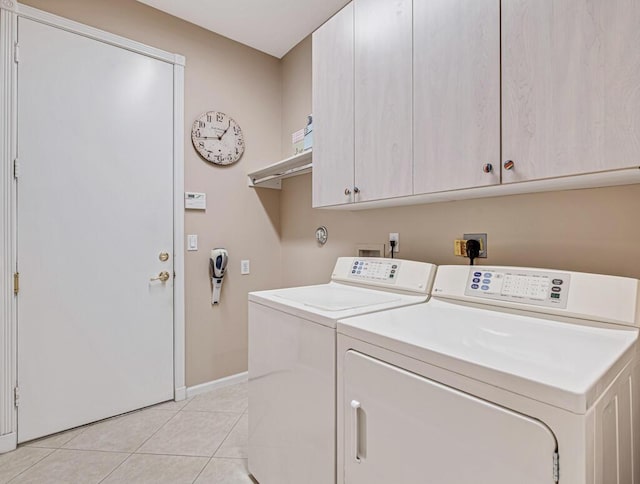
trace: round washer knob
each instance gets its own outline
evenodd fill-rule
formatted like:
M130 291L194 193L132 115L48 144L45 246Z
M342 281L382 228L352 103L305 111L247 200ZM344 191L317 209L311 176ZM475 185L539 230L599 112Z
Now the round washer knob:
M514 161L510 160L508 160L504 162L503 166L505 170L509 170L513 169L515 165Z
M493 171L493 167L491 163L486 163L488 164L483 165L483 172L486 173L490 173Z

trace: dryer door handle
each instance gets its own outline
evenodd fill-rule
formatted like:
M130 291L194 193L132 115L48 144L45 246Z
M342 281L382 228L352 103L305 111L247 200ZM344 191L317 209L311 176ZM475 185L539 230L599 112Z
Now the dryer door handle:
M359 442L360 431L359 426L359 409L361 408L361 404L356 400L352 400L350 404L352 410L353 428L353 458L356 463L360 463L361 461L359 454L360 447Z

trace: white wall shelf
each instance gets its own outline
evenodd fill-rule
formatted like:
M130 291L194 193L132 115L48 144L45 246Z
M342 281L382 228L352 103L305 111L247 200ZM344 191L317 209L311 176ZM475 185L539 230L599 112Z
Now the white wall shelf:
M248 187L260 188L281 189L281 180L283 179L312 172L312 149L303 152L288 158L272 164L264 168L252 172L248 174L249 181L248 182Z

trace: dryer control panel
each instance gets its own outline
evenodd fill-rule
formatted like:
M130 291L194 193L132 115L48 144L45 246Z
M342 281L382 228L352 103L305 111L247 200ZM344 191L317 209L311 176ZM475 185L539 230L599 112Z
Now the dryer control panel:
M469 274L465 291L465 295L470 296L517 302L548 307L566 308L570 286L571 275L566 273L516 269L510 270L486 268L471 268Z
M491 306L510 308L537 313L551 314L602 322L607 322L640 328L640 280L624 277L523 267L445 265L438 268L432 292L432 297L464 301Z

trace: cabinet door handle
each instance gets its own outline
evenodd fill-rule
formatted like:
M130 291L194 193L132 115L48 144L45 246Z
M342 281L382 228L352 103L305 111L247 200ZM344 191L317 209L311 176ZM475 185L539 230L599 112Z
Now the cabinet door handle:
M344 193L347 196L351 195L351 190L349 188L345 188Z
M357 194L361 191L360 190L358 187L354 187L354 190L353 190L355 194Z
M514 161L510 160L508 160L504 162L503 166L505 170L509 170L513 169L515 165Z
M361 407L361 403L356 400L352 400L350 404L352 410L353 426L353 454L354 462L358 463L362 462L359 456L359 426L358 411Z
M491 173L493 171L493 167L491 163L488 163L483 166L483 172L489 174L487 173Z

